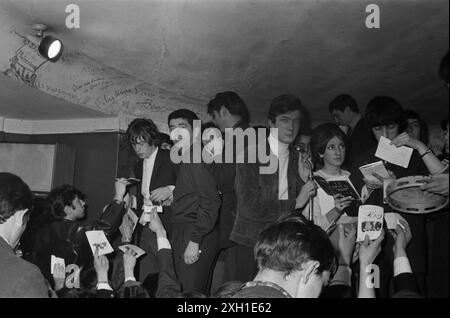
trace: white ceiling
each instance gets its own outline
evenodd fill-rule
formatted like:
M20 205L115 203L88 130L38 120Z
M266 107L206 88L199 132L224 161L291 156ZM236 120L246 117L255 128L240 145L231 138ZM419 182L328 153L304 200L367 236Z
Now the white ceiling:
M44 23L52 26L54 32L70 49L79 51L94 59L170 92L177 98L197 102L202 106L219 91L234 90L242 96L249 106L254 117L265 117L271 98L284 93L297 94L311 111L314 120L330 120L326 105L338 94L347 93L354 95L363 109L372 96L381 94L394 96L406 106L420 111L430 123L439 121L448 103L448 91L437 76L438 62L449 48L449 0L376 0L381 10L381 28L368 30L365 26L365 7L371 1L347 0L252 1L248 0L145 1L87 0L82 1L16 0L0 0L0 21L7 18L12 28L31 33L28 27L34 23ZM49 96L0 76L0 114L45 118L60 118L64 114L71 117L91 117L102 115ZM81 29L67 29L65 7L71 3L79 4L81 13Z

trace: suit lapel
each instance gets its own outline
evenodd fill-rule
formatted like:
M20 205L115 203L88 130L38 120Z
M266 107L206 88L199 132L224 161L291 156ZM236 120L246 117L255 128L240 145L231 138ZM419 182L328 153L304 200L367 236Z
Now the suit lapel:
M156 155L154 165L150 182L150 189L152 189L153 190L155 186L155 182L158 178L158 173L163 162L163 160L162 156L163 152L162 149L158 149L158 153Z

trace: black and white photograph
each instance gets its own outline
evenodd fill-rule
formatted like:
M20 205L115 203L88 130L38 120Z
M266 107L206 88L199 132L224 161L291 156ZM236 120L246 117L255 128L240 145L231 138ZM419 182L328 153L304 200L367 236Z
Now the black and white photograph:
M276 299L295 298L449 298L449 0L0 0L0 298L151 298L166 314L189 313L206 316L222 313L281 313L285 309Z

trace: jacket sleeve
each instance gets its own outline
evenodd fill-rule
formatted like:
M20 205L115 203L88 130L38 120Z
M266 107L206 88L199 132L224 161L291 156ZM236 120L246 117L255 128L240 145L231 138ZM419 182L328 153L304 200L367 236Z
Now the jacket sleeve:
M181 291L181 285L176 276L174 268L172 249L165 248L158 251L158 263L160 271L158 277L158 288L156 292L156 298L173 298L177 296Z
M28 270L24 271L23 275L21 277L20 281L17 281L16 288L18 296L22 298L49 298L49 290L43 276L37 267L34 266Z
M210 171L202 164L193 164L191 172L192 173L191 177L193 178L199 200L199 205L197 211L197 221L191 236L190 240L200 244L204 236L212 230L216 224L218 219L221 200L218 193L216 181Z
M117 231L122 221L125 212L124 204L119 204L115 202L111 202L107 207L104 213L100 217L100 219L95 221L90 224L86 225L78 225L72 229L70 236L71 240L74 244L79 245L88 244L87 239L85 233L92 230L103 230L105 234L108 239Z

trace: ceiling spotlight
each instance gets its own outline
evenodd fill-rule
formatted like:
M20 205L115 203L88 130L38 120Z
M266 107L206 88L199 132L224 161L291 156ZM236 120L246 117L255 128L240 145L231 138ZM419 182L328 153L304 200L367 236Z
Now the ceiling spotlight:
M44 32L48 30L48 26L41 24L35 24L32 28L37 31L36 36L42 39L39 45L38 50L41 55L45 58L52 62L56 62L62 54L63 48L62 42L58 39L52 36L44 36Z

